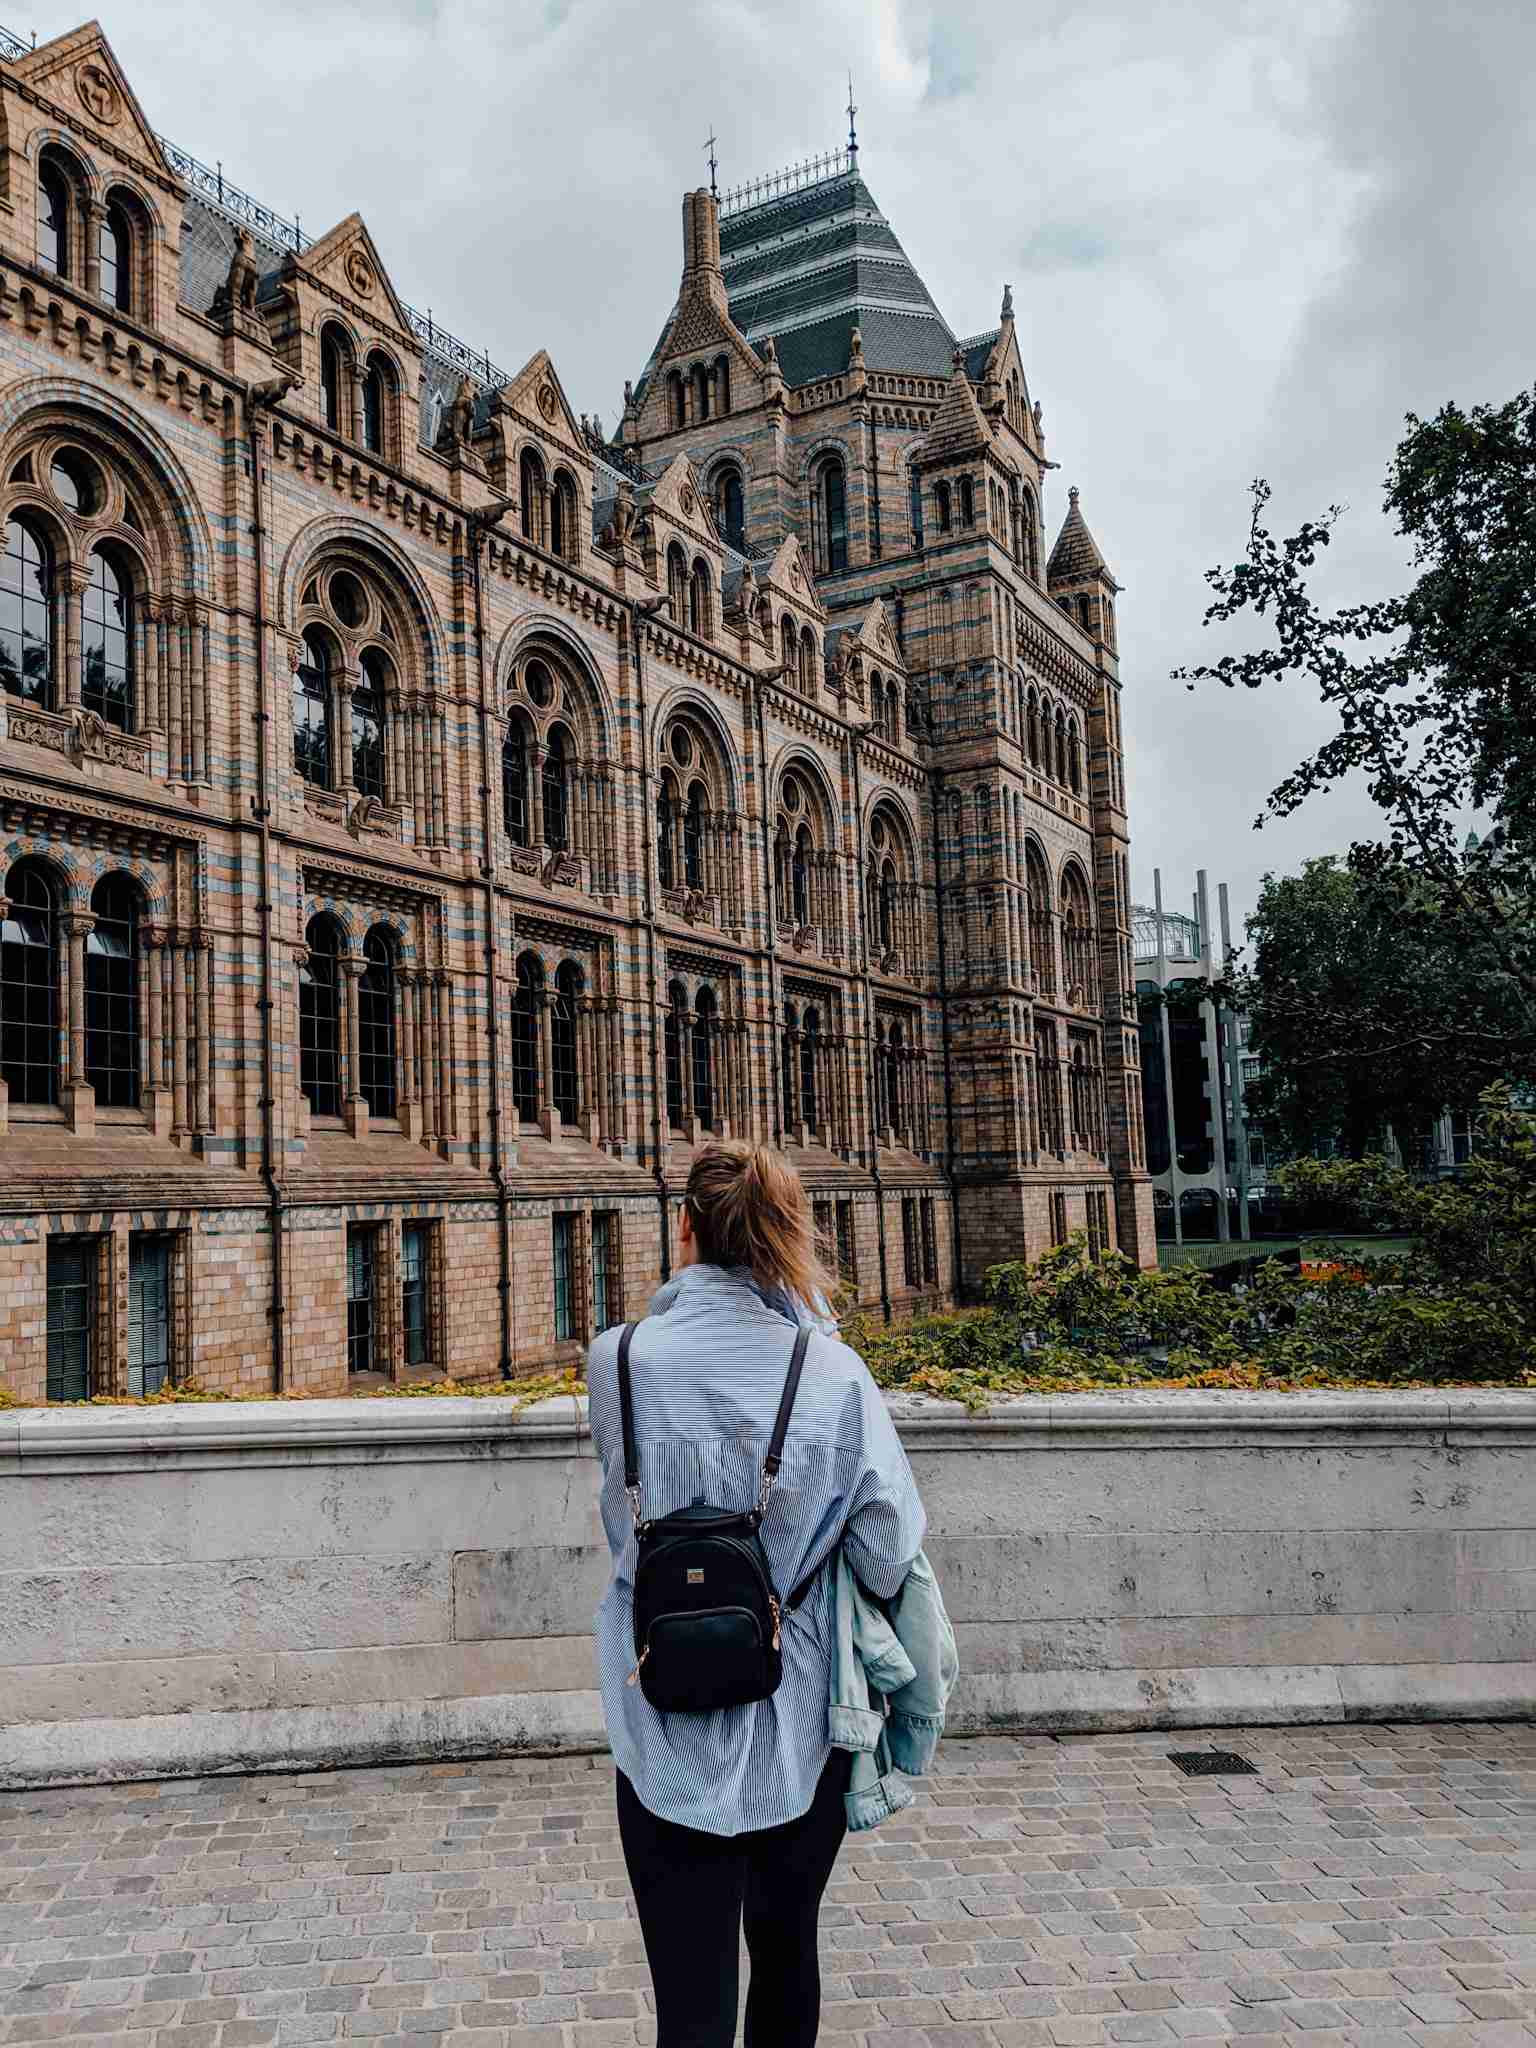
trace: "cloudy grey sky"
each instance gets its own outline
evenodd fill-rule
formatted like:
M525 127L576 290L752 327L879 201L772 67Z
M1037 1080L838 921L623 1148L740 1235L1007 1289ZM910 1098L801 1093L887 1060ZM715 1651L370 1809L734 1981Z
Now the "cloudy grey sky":
M361 0L103 0L102 23L156 127L317 234L354 207L363 212L401 293L511 369L547 345L575 406L614 421L623 378L638 374L672 301L680 259L680 193L704 178L703 138L717 126L725 185L837 144L850 67L860 105L861 160L872 190L958 334L994 324L1002 282L1013 282L1025 358L1055 461L1046 514L1053 534L1071 482L1125 590L1120 610L1136 892L1147 896L1156 863L1174 900L1185 901L1198 865L1231 882L1237 912L1250 908L1265 868L1285 871L1367 829L1368 807L1343 796L1257 834L1249 828L1267 790L1324 728L1305 694L1190 695L1167 679L1172 666L1220 650L1201 626L1204 569L1240 546L1250 478L1269 475L1286 525L1342 500L1350 509L1326 569L1341 598L1393 587L1402 556L1380 513L1381 478L1405 412L1507 396L1533 380L1535 169L1526 89L1536 61L1536 12L1521 0L1165 0L1156 8L1115 0L530 0ZM43 39L81 18L57 4L19 20Z

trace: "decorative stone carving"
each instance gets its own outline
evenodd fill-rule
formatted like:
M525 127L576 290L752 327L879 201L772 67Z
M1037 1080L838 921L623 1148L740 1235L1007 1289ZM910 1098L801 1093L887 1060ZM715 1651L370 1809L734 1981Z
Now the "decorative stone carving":
M548 861L542 877L546 885L579 887L581 882L580 862L575 856L567 852L557 852Z
M537 879L542 879L542 861L539 852L535 849L514 846L509 849L509 864L514 872Z
M104 126L114 125L120 117L121 103L116 86L105 68L92 60L80 65L76 75L76 85L81 103L94 120Z
M61 754L78 767L88 760L147 773L150 765L148 740L119 731L91 710L77 704L60 714L39 707L9 708L6 734L12 741L33 744Z
M345 262L345 270L348 281L360 298L369 298L375 289L376 279L372 266L361 247L355 245L348 253Z

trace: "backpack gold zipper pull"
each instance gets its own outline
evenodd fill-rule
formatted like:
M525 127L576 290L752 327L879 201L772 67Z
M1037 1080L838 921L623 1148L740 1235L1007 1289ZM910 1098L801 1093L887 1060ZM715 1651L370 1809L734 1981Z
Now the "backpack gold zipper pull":
M781 1645L781 1611L778 1601L771 1595L769 1602L773 1618L774 1626L772 1640L772 1648L777 1651Z
M637 1684L641 1669L649 1653L649 1643L642 1650L635 1666L626 1679L626 1685L631 1687Z

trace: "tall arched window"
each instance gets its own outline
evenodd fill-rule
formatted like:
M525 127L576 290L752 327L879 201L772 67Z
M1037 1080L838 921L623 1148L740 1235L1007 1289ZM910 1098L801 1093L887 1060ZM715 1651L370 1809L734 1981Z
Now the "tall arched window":
M666 1107L669 1128L682 1129L684 1121L684 1041L687 992L679 982L669 986L664 1035Z
M822 544L820 568L823 573L840 573L848 568L848 537L845 472L841 461L834 458L823 462L817 477L818 524Z
M569 834L569 741L564 729L557 725L550 729L546 745L541 777L544 842L553 852L566 851Z
M387 657L377 648L368 648L360 656L360 679L351 704L352 780L359 793L382 801L386 794L386 709L390 680L390 669Z
M797 672L798 664L798 635L794 620L787 613L781 622L781 661L787 668L792 679Z
M526 847L530 844L529 763L527 726L518 714L509 717L502 753L503 807L505 828L512 846Z
M894 950L897 875L894 861L888 855L881 865L879 881L878 914L880 952L887 954Z
M729 358L723 354L716 359L713 369L715 388L715 401L716 411L721 414L729 413L731 408L730 367Z
M519 1119L532 1124L538 1118L539 1016L545 983L543 964L535 953L525 952L517 959L516 986L512 1006L510 1043L513 1100Z
M680 627L689 621L689 574L686 558L680 546L674 543L669 546L667 556L667 579L672 621Z
M686 406L683 380L680 373L674 369L668 376L669 411L672 429L676 431L682 429L686 423Z
M12 1105L55 1105L59 1099L58 974L58 931L56 894L50 878L38 864L24 860L12 867L5 881L6 911L0 931L0 1067Z
M891 1120L889 1077L889 1059L887 1041L887 1027L881 1022L876 1029L873 1072L876 1130L882 1133L889 1129Z
M738 550L745 548L744 492L741 472L734 467L727 467L720 472L715 481L714 508L717 528L726 544Z
M1082 749L1078 726L1075 718L1069 722L1067 734L1067 775L1068 785L1075 794L1081 794L1082 776Z
M924 543L924 526L922 480L915 468L909 475L909 508L913 542L915 548L921 549Z
M357 984L360 1075L359 1089L373 1117L390 1118L397 1114L395 991L396 965L394 942L386 929L376 926L367 933L364 943L364 970Z
M1093 908L1085 881L1077 867L1069 865L1061 876L1062 926L1065 977L1069 989L1081 989L1084 1006L1095 1007L1098 995L1098 953Z
M300 1086L315 1116L340 1117L342 1110L339 963L340 935L334 920L322 914L311 919L306 930L307 956L299 971L300 1045Z
M578 1017L585 983L582 969L573 961L564 961L556 972L551 1021L552 1104L564 1122L574 1125L579 1114Z
M811 630L807 627L801 631L798 650L799 686L802 694L808 697L814 695L816 684L816 642Z
M791 900L793 921L798 927L810 923L809 898L809 874L812 849L812 835L808 824L802 823L796 832L791 865Z
M703 1130L713 1131L715 1127L714 1069L714 1040L716 1033L716 1001L711 989L701 988L695 999L692 1038L693 1113Z
M393 367L381 353L375 351L368 356L362 389L363 441L369 451L383 457L389 453L388 443L393 414L396 383Z
M38 173L36 250L39 267L65 280L71 275L72 197L69 180L56 160L46 154L40 160Z
M0 681L8 693L43 705L50 704L53 694L53 555L49 544L29 522L14 517L7 524L7 548L0 570Z
M545 475L542 461L536 450L524 449L519 464L520 527L524 537L537 545L544 545L544 517Z
M813 1006L808 1006L804 1014L799 1050L800 1080L800 1121L813 1128L819 1123L817 1086L820 1033L819 1011Z
M950 531L952 526L951 499L950 485L946 480L935 484L934 491L938 529L941 533Z
M694 405L694 416L697 421L706 421L711 415L710 371L706 365L699 364L692 370L691 377Z
M138 956L139 894L129 877L119 873L103 877L92 894L91 907L95 922L85 944L85 1072L99 1106L132 1108L138 1105L140 1082L140 1020Z
M689 787L683 823L683 862L685 886L692 889L703 889L703 853L707 793L702 782L695 780Z
M1029 930L1029 948L1031 979L1037 993L1052 993L1056 985L1050 887L1043 859L1033 841L1026 844L1025 869Z
M119 552L99 546L91 551L88 583L82 595L82 701L86 708L96 712L105 722L127 732L135 729L132 585L126 561Z
M575 560L578 553L577 538L577 496L574 482L567 471L560 469L555 472L549 492L550 532L550 552L569 560Z
M105 303L116 310L128 312L133 306L133 268L134 238L132 221L127 207L121 198L114 196L108 202L100 223L98 243L100 294Z
M302 779L313 786L327 790L333 787L331 721L333 658L329 638L312 627L303 633L301 661L294 672L292 693L294 765Z
M1054 736L1054 757L1053 770L1055 778L1062 786L1066 786L1068 779L1068 768L1065 712L1058 706L1055 717Z
M322 329L320 346L322 414L325 425L336 434L347 433L349 423L346 418L350 359L350 350L344 335L335 325L329 324Z
M900 1021L894 1021L890 1027L886 1047L887 1083L886 1087L888 1127L899 1141L904 1141L907 1135L906 1094L903 1084L904 1033Z
M974 480L969 476L963 476L959 481L959 511L960 523L965 526L969 526L975 522Z
M675 836L679 806L676 785L670 774L664 772L661 778L657 801L656 841L659 887L670 890L676 885Z
M688 622L691 632L702 638L710 638L712 631L712 608L711 603L712 581L708 567L701 558L694 563L690 577Z

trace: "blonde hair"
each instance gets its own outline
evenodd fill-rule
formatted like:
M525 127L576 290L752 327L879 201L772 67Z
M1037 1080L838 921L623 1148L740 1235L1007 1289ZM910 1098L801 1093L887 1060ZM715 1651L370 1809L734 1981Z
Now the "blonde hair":
M703 1260L716 1265L748 1267L759 1284L787 1286L809 1306L831 1295L832 1284L817 1246L811 1205L798 1171L778 1152L767 1146L723 1139L706 1145L696 1157L690 1172L684 1199Z

